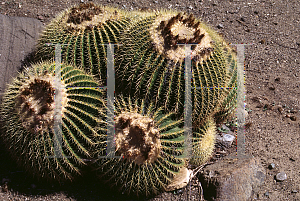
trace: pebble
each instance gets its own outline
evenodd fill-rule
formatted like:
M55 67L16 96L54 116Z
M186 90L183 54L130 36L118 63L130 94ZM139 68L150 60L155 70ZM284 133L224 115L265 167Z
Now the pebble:
M295 190L292 190L291 193L297 193L299 191Z
M182 189L178 189L176 192L176 194L182 194L183 192L183 190Z
M279 181L283 181L287 179L287 176L285 172L281 172L276 175L276 180Z
M270 169L274 169L275 168L275 164L274 163L270 163L272 164L269 164L268 168Z
M289 118L293 121L296 121L298 119L294 116L292 116Z
M228 134L223 134L222 138L221 136L217 136L217 139L216 140L220 143L221 143L227 147L230 147L231 146L233 141L235 140L235 136Z
M275 87L271 86L273 87L269 87L270 90L275 90Z
M217 27L219 29L223 29L224 27L224 25L222 24L218 24Z
M269 192L267 190L267 193L266 191L264 195L268 197L269 196Z
M38 15L38 19L40 20L44 20L44 17L42 15Z

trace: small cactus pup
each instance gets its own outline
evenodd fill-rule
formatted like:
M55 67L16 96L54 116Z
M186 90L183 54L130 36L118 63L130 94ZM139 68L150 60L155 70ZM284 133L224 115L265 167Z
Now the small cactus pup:
M36 60L46 60L54 58L54 52L55 44L61 44L62 50L62 57L64 62L72 63L76 66L81 66L87 71L98 77L102 84L106 86L105 79L106 81L107 49L107 44L118 44L119 40L120 34L133 19L136 15L116 8L90 3L81 3L70 8L64 11L54 19L46 27L39 38L36 52ZM118 45L114 46L117 50Z
M112 186L118 188L120 192L137 196L147 196L156 194L162 191L172 190L175 188L181 188L188 184L191 172L185 167L186 161L183 156L184 148L184 140L183 129L179 127L183 121L172 119L172 113L166 114L162 113L162 110L153 110L153 106L145 107L144 101L140 104L136 101L131 101L131 98L126 99L118 97L115 102L115 146L109 154L106 149L107 141L99 141L98 156L99 159L94 164L95 170L99 176L101 181L105 181ZM111 157L113 152L116 157ZM101 139L106 139L104 135Z
M3 132L1 132L1 137L12 157L16 162L35 177L39 179L45 179L58 182L71 181L81 175L82 169L86 164L86 160L92 157L91 152L95 144L95 140L101 131L98 127L101 122L100 118L102 105L101 99L103 94L101 89L96 88L100 85L92 76L87 74L82 70L66 64L61 64L61 108L55 108L55 78L55 63L45 62L44 63L34 64L18 75L14 79L8 86L4 94L0 111L3 128ZM61 114L62 123L61 124L60 135L55 130L56 120L54 115ZM61 142L58 141L60 136Z
M183 114L184 107L185 75L185 66L186 48L184 44L191 44L191 59L192 79L193 123L200 126L212 112L213 113L222 100L225 90L221 88L227 85L229 78L228 72L229 68L226 58L227 52L230 48L220 36L206 25L192 15L187 15L171 11L161 11L155 15L146 17L136 23L122 34L121 39L123 46L121 46L116 56L116 79L120 81L116 88L117 93L124 93L133 96L143 97L146 101L154 99L156 106L170 110L174 110L177 114Z
M210 159L214 150L217 131L216 130L216 124L214 119L210 117L209 117L205 123L199 128L194 129L193 133L192 142L192 155L190 160L190 164L198 166L202 165Z

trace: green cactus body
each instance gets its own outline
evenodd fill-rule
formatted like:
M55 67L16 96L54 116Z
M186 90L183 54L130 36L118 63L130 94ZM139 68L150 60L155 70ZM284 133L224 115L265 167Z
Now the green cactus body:
M235 115L235 110L237 106L237 65L236 54L233 52L228 52L228 58L227 60L230 67L229 70L229 75L230 79L226 87L229 87L223 90L227 90L224 96L225 97L223 101L218 107L215 117L217 123L220 123L227 120Z
M116 66L116 79L121 81L117 83L116 92L139 97L144 97L146 101L155 101L155 105L159 107L163 107L168 110L173 110L178 114L183 114L184 106L184 100L185 82L184 78L185 58L185 47L177 44L186 44L195 43L199 44L191 46L192 72L192 81L193 125L201 125L217 108L224 97L225 90L218 87L223 87L227 85L229 78L229 67L226 58L227 51L229 48L222 38L207 26L195 19L192 15L188 16L169 11L159 13L156 15L146 17L136 23L123 34L120 40L123 44L117 53ZM197 90L196 87L202 87Z
M81 70L68 65L62 64L61 68L62 104L61 112L62 118L61 130L62 136L60 144L58 136L54 131L55 97L54 95L55 89L54 81L55 77L55 64L48 62L33 65L25 71L17 76L8 87L4 94L0 111L1 111L3 130L1 137L15 161L29 172L39 179L44 178L53 181L71 181L81 174L81 169L85 164L84 160L91 157L90 151L95 144L95 140L98 135L99 129L101 104L102 93L100 89L96 88L77 88L88 86L97 88L98 84L92 77ZM57 147L62 157L56 156L54 151Z
M106 81L107 47L105 44L118 44L119 42L120 33L125 29L127 25L131 23L135 17L139 18L137 13L130 13L114 8L93 4L95 3L83 3L72 7L63 12L50 23L42 33L37 46L37 52L36 59L41 59L46 60L54 57L54 44L58 43L62 44L62 55L63 61L74 64L74 65L83 67L86 71L90 72L100 80L102 85L106 85L105 79ZM116 50L119 46L115 46Z
M146 107L143 103L139 107L138 102L132 102L130 99L118 98L115 103L116 107L115 112L115 154L120 158L104 158L106 150L106 141L101 141L98 156L102 157L94 164L101 179L113 186L116 186L121 192L138 196L143 195L157 194L159 192L170 189L178 183L180 184L183 178L189 178L189 172L185 167L185 160L182 156L184 139L183 133L183 129L178 127L183 122L179 120L172 120L171 114L163 114L161 110L155 110L152 106ZM106 139L104 135L102 139Z
M213 152L215 144L216 134L216 124L213 118L208 118L207 122L205 122L205 124L199 128L195 129L193 133L192 148L192 156L190 160L190 164L197 165L197 166L202 165L209 160Z

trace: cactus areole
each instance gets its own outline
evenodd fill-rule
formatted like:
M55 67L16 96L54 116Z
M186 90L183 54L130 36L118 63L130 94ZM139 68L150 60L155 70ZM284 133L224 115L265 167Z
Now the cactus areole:
M20 115L20 119L24 128L25 128L32 133L38 134L39 133L48 132L49 127L52 127L54 123L54 100L55 90L53 81L53 77L48 74L44 73L44 75L40 77L36 78L32 77L31 79L26 80L24 85L19 89L19 94L16 103L16 107L15 107ZM62 94L62 108L66 105L67 101L65 88L63 87ZM64 82L60 84L64 87Z
M137 164L142 164L146 162L153 163L157 158L160 152L160 148L159 131L154 125L154 121L148 117L142 115L137 113L122 113L117 117L116 126L116 147L117 153L120 153L122 157L129 159L133 161Z
M198 61L206 60L207 56L209 56L213 49L211 44L212 40L208 34L204 29L200 28L200 21L196 21L196 20L192 14L185 17L180 13L175 16L173 14L169 15L162 15L156 18L152 28L150 30L151 36L154 42L154 47L158 50L160 54L164 55L174 61L178 61L182 62L185 57L185 47L179 44L193 44L192 49L191 57Z
M99 26L99 23L104 23L108 20L114 20L119 19L121 15L119 14L117 10L114 11L108 10L101 6L96 5L93 3L84 3L72 8L69 10L69 14L65 16L64 20L66 20L67 26L68 26L70 30L75 29L92 29L94 25L95 26Z

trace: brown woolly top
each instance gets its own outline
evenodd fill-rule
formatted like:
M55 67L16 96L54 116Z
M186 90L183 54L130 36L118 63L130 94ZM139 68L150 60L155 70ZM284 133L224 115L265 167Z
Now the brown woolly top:
M116 129L116 153L124 158L129 159L137 164L152 163L156 160L159 155L161 143L159 137L159 130L155 126L154 121L150 118L137 113L122 113L117 116L115 127Z
M197 21L192 14L188 16L185 16L180 13L176 15L177 14L173 14L168 13L162 14L157 17L151 29L150 30L150 34L152 38L154 43L154 47L162 54L174 61L178 61L182 62L185 57L185 47L178 44L196 44L191 46L191 56L194 60L199 61L205 60L209 56L213 50L212 45L212 39L205 30L201 28L200 21Z
M106 7L94 4L95 3L82 3L69 9L64 13L62 20L62 22L65 22L69 30L79 30L90 29L90 31L93 27L105 22L109 20L114 20L119 19L122 15L114 8Z
M16 103L16 109L18 110L23 127L32 133L41 134L44 132L48 132L48 128L53 127L54 123L54 99L55 89L53 83L54 77L50 75L45 72L44 76L34 77L26 81L26 83L19 90L20 92L17 98ZM66 105L66 92L63 86L62 96L63 94L62 106ZM64 86L64 83L61 84Z

